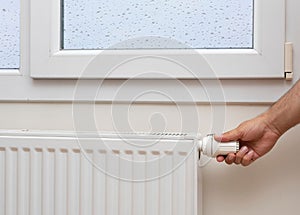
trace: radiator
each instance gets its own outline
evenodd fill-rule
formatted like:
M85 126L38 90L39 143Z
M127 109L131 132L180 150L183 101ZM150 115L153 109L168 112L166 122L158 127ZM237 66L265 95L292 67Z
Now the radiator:
M50 132L46 133L36 132L0 132L0 215L194 215L201 214L201 178L197 163L199 156L195 141L195 137L184 134L121 134L105 134L97 135L84 133L80 134Z

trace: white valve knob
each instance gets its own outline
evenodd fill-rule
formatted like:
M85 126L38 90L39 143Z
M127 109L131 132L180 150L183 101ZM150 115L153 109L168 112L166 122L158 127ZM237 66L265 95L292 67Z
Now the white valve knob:
M203 141L199 141L199 150L202 151L203 154L210 157L216 157L219 155L226 155L232 152L233 153L235 153L239 151L239 142L237 141L222 143L215 141L214 136L215 135L208 135L201 140Z

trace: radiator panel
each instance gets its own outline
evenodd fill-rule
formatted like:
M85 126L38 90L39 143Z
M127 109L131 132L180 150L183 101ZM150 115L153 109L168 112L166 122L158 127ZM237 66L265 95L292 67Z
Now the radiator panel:
M105 137L100 141L96 138L85 138L79 143L77 137L37 136L0 136L0 215L97 215L101 214L110 215L176 215L197 215L197 163L198 153L194 146L194 139L172 139L164 138L152 145L153 138L136 138L133 142L138 144L129 144L126 140L114 137L113 138Z

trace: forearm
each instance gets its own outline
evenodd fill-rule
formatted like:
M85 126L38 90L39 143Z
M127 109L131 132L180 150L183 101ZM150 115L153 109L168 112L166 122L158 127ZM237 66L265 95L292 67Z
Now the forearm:
M273 105L269 110L262 114L262 117L264 117L269 125L277 130L281 136L284 132L285 132L290 128L300 123L300 81L298 81L292 88Z
M228 164L241 164L244 166L248 166L254 161L263 156L273 148L280 136L290 128L300 123L300 81L298 81L292 88L264 113L250 120L243 122L236 128L223 134L222 136L217 136L214 138L218 141L228 142L238 139L242 147L240 151L235 154L230 152L226 157L220 156L216 159L220 162L224 161Z

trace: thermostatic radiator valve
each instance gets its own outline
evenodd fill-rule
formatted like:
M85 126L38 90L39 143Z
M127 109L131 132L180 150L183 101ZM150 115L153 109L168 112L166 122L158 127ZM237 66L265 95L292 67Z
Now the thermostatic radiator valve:
M201 140L199 142L199 150L205 155L209 157L216 157L219 155L226 155L230 153L235 153L239 151L239 143L238 141L228 142L224 143L218 142L214 139L214 135L213 134L209 134Z

